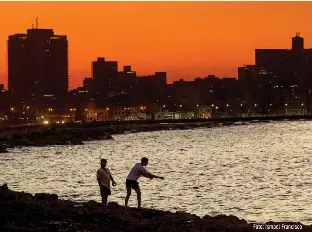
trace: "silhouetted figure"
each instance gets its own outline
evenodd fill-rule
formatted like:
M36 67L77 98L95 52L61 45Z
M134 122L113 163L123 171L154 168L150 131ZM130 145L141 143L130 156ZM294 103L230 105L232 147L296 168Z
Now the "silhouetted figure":
M102 199L102 203L103 203L105 207L107 205L107 201L108 195L111 195L110 185L110 181L112 181L112 185L116 187L116 183L113 178L108 168L106 168L107 160L105 159L101 159L101 168L97 170L97 180L100 187L100 191Z
M134 189L137 194L138 206L138 208L141 208L141 193L138 181L137 180L142 176L152 179L154 178L163 179L165 178L161 177L152 174L147 171L144 166L147 166L148 164L148 158L144 157L141 159L141 163L137 163L131 170L126 180L126 183L127 195L125 199L125 206L129 205L128 204L129 199L131 195L131 189Z

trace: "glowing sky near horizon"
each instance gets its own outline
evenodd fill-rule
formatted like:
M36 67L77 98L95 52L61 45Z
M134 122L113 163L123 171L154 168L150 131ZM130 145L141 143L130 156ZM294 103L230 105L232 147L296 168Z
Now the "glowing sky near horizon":
M39 28L53 28L56 34L60 35L64 34L68 36L69 44L69 51L70 87L75 88L82 84L83 78L91 76L91 62L98 57L104 57L108 60L118 60L120 71L123 65L129 65L141 75L154 73L156 71L167 71L169 82L182 78L187 80L214 74L221 77L237 77L237 67L246 64L254 64L254 48L291 48L291 38L298 30L305 39L305 47L311 47L312 31L312 2L306 2L0 2L0 18L1 22L0 39L0 83L6 83L6 41L9 35L17 33L23 33L34 24L37 16L39 17Z

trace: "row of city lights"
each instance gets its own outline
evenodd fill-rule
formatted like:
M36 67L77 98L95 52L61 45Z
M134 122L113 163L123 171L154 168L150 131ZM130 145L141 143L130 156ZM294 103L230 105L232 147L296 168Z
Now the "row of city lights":
M140 108L141 110L145 110L146 108L145 106L141 106ZM70 108L71 113L72 111L76 111L76 108ZM48 108L48 111L53 112L53 108ZM213 103L211 106L216 108L217 110L218 108L218 106L215 106ZM11 107L10 110L13 111L16 109L13 107ZM123 108L126 110L130 110L129 106L128 108ZM179 105L181 109L184 106L180 104L181 105ZM226 104L226 107L230 107L230 105L228 104ZM257 105L259 104L254 104L255 107L259 106ZM30 109L30 106L25 107L28 109ZM163 105L163 108L166 108L166 105ZM301 106L304 106L304 103L302 103ZM107 107L106 110L107 110L111 109ZM286 106L288 106L287 102L285 105ZM85 110L86 111L88 111L87 107ZM240 104L240 106L243 106L243 104ZM196 106L199 107L198 103ZM269 105L272 106L272 104Z
M210 106L213 107L218 108L218 106L216 106L213 104ZM226 104L226 107L230 107L230 105L228 104ZM255 107L259 105L258 104L254 104ZM245 104L240 104L240 106L243 106ZM167 107L165 106L167 105L163 105L163 108ZM304 103L302 103L301 106L304 106ZM288 106L287 102L285 105L286 106ZM196 106L199 107L198 103ZM180 105L181 108L183 105ZM272 104L269 105L272 106Z
M142 110L146 110L147 107L145 106L141 106L140 109ZM130 107L124 107L124 110L130 110ZM107 111L111 109L107 107L106 109ZM88 111L87 107L85 110L86 111Z

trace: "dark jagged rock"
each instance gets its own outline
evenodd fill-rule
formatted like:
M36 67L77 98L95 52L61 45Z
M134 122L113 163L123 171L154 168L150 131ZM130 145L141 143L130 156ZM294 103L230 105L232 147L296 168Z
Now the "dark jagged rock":
M7 146L3 144L0 144L0 153L7 153L8 151L7 150Z
M0 185L0 190L9 190L7 184L6 183L4 184L1 186Z
M44 200L48 201L53 200L58 200L58 196L56 194L40 193L36 193L34 197L39 200Z
M54 128L48 129L50 128L43 128L42 130L38 129L31 131L27 131L26 133L22 133L19 131L15 133L9 137L4 137L0 138L0 142L5 142L6 145L10 147L21 146L38 146L61 145L82 145L84 141L113 139L111 135L107 132L105 128L80 128L60 129L58 130ZM7 148L3 146L5 145L0 145L0 152L5 152Z
M5 183L0 188L0 231L88 231L141 232L172 232L176 231L183 232L189 231L190 232L240 232L255 231L252 224L248 224L245 220L240 219L234 216L221 215L213 217L207 215L202 218L188 213L180 212L172 213L160 210L127 208L121 206L114 202L110 202L105 209L100 202L91 201L80 204L74 202L62 200L58 200L57 195L43 193L32 195L28 193L11 191ZM312 226L303 226L303 229L295 231L312 231ZM301 225L300 223L287 223L286 224L292 224ZM286 230L290 232L296 230Z
M100 140L106 140L113 139L112 134L134 133L167 130L186 130L198 128L208 128L224 126L235 126L241 123L245 124L246 118L241 119L234 119L214 120L208 121L197 119L200 121L188 120L175 120L163 122L163 123L155 121L145 121L133 123L134 122L122 122L115 124L100 123L92 124L88 123L75 125L76 124L70 124L59 127L46 128L45 126L27 126L19 128L12 128L10 133L10 128L6 128L6 131L0 134L0 144L4 144L8 147L21 146L39 146L62 145L82 145L83 141ZM249 122L269 122L264 120L253 121L249 120Z

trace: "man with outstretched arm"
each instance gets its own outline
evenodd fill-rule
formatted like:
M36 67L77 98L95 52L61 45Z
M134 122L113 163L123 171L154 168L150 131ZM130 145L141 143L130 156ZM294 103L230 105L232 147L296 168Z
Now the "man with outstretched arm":
M155 178L161 179L163 180L164 178L152 174L148 172L145 168L148 164L148 158L144 157L141 159L141 163L137 163L131 170L126 180L126 184L127 194L125 200L125 206L129 205L128 204L129 199L131 195L131 189L134 189L137 195L138 207L139 208L141 208L141 193L138 181L137 180L142 176L152 179Z
M108 168L106 168L107 160L105 159L101 159L101 168L97 170L97 180L100 187L100 191L103 205L106 207L107 203L108 196L111 195L110 185L110 181L112 181L112 185L116 187L116 183L113 178Z

